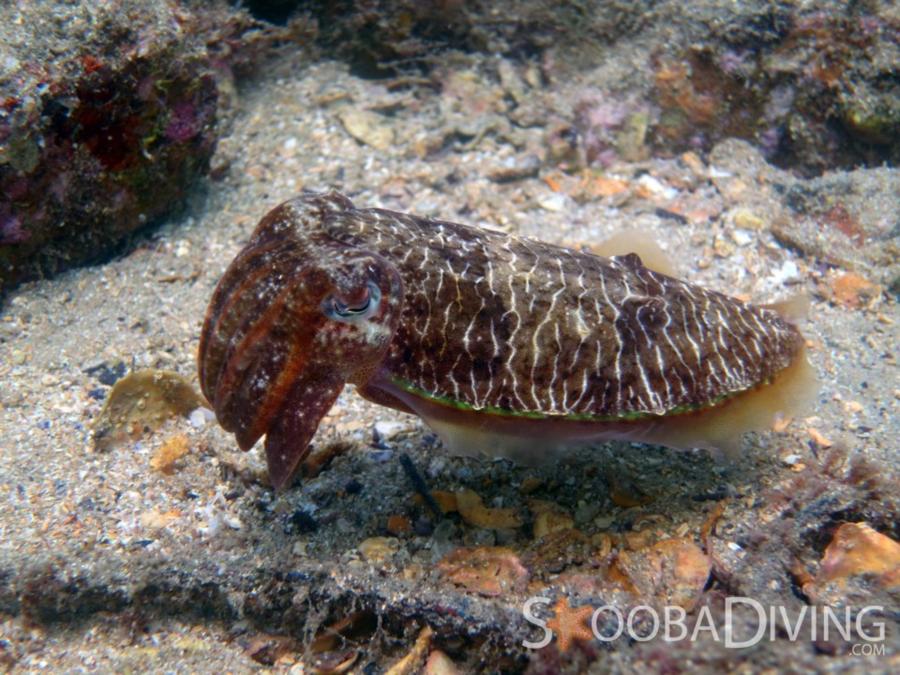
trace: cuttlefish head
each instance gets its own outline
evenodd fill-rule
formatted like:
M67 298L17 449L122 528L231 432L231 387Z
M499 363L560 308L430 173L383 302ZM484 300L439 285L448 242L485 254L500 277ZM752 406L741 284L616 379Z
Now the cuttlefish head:
M311 438L347 382L364 383L377 369L394 334L402 308L402 283L396 268L380 256L329 237L319 225L326 218L335 218L334 205L323 198L302 198L280 205L265 217L218 284L210 303L200 340L198 364L201 386L223 428L234 433L241 450L249 450L264 433L270 480L277 489L287 486L308 451Z

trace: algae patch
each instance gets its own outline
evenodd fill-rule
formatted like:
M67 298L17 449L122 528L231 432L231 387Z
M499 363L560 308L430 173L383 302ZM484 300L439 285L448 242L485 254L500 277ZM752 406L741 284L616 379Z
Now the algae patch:
M186 417L195 409L204 405L203 399L183 376L171 371L148 369L130 373L115 384L94 425L94 445L97 450L107 450L128 439L133 440L156 429L169 418L180 416Z

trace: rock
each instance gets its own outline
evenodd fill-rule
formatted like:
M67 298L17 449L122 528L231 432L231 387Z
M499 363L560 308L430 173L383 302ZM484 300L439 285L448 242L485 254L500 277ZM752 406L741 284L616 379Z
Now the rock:
M149 369L133 372L116 382L109 395L100 414L94 424L94 445L99 449L108 449L114 445L127 439L137 439L147 430L153 431L169 418L177 416L187 417L192 411L203 405L204 401L187 380L175 372Z
M519 487L520 494L528 495L533 493L544 485L543 479L533 476L527 476L522 481Z
M503 547L479 547L477 548L459 548L446 555L438 564L438 570L442 576L452 583L464 587L465 590L486 596L495 596L510 592L521 591L527 582L528 572L511 549Z
M650 119L648 112L642 110L633 113L628 116L622 129L616 134L615 145L620 157L627 161L639 161L647 159L649 155L649 149L646 145L646 141Z
M483 505L481 497L472 490L463 490L456 493L457 508L464 521L476 527L493 529L518 527L523 524L513 508L488 508Z
M177 510L173 510L166 512L154 511L143 512L140 517L140 522L141 526L150 530L161 530L180 518L182 514Z
M566 528L551 532L533 543L524 558L527 569L535 576L541 575L558 574L570 566L580 564L589 558L592 548L592 544L590 540L585 534L574 528Z
M394 140L394 133L392 128L385 123L385 118L378 114L367 110L362 110L347 106L338 113L338 117L347 132L357 140L378 150L386 151L392 147Z
M708 4L691 16L701 25L722 22L721 27L704 35L694 32L687 44L673 44L666 54L653 61L653 94L659 110L653 141L661 149L709 147L710 143L729 137L753 140L772 162L810 176L837 166L896 164L900 121L895 93L880 84L898 58L895 10L884 3L862 17L840 3L827 2L816 12L807 12L794 5L784 4L768 13L764 29L758 5L750 2L722 17ZM678 15L662 12L659 19L680 22Z
M203 428L206 424L215 420L215 413L206 407L199 407L190 413L189 420L192 426L197 429Z
M826 604L871 604L875 598L881 597L884 591L893 592L895 597L900 590L900 543L878 532L865 522L843 524L836 531L823 556L818 573L811 582L804 584L803 589L815 602Z
M527 102L528 90L527 84L519 75L514 65L508 59L500 59L497 64L497 70L501 85L506 93L514 100L516 104L521 105Z
M711 561L696 544L687 539L665 539L648 548L633 552L621 552L615 563L615 567L630 583L632 588L643 597L651 597L666 605L677 605L690 612L697 602L711 572Z
M541 511L536 517L533 528L533 534L535 539L540 539L551 533L574 528L574 522L571 516L563 512L551 510Z
M424 669L424 675L461 675L461 672L457 667L453 661L442 650L434 650L429 655L426 661Z
M574 518L575 524L582 526L586 525L595 519L602 509L602 504L597 501L591 501L579 505L574 514Z
M745 230L760 230L764 229L766 225L765 220L746 208L737 208L728 215L735 227Z
M155 452L150 461L151 468L165 474L170 474L174 471L175 463L190 451L188 437L183 434L175 434L166 440Z
M364 540L359 544L358 549L363 558L368 562L379 563L383 562L391 558L399 549L399 543L397 539L392 537L371 537Z
M385 673L385 675L412 675L415 673L420 672L424 661L430 647L433 631L427 624L420 632L411 650L399 661L390 667Z
M817 581L831 581L864 574L872 574L878 583L887 588L900 587L900 543L874 530L867 523L846 523L837 530L825 553Z
M391 534L397 536L408 533L412 531L412 524L409 518L403 515L396 514L389 517L387 521L386 528Z
M101 256L130 232L162 219L184 204L194 182L207 171L216 143L221 109L218 86L241 51L240 25L252 25L246 14L230 10L136 0L123 6L85 2L4 4L0 12L0 22L19 32L15 40L1 38L0 53L7 55L0 80L0 204L0 292L25 279L45 275ZM228 57L216 53L218 41L231 32Z
M857 309L868 307L880 297L883 289L856 273L848 272L837 276L832 279L830 286L832 298L837 304L850 309Z
M434 490L430 492L431 496L438 505L442 513L447 513L456 512L458 509L457 495L454 493L442 490Z
M782 198L790 216L773 220L772 232L780 240L809 256L858 274L862 273L876 284L891 287L900 279L900 228L896 227L896 211L897 197L900 193L900 176L896 171L884 168L829 173L817 179L792 181Z
M537 176L541 167L540 159L536 155L530 154L523 157L510 157L503 165L489 171L488 176L492 181L499 183L507 183Z
M545 210L552 212L560 212L565 208L567 200L566 196L564 194L556 193L552 193L538 197L538 205Z
M399 434L408 429L408 425L401 421L396 421L378 420L373 427L373 446L380 448L389 448L384 444L391 440Z
M714 184L727 203L734 204L725 221L734 227L749 230L761 229L766 224L777 239L805 255L852 272L863 273L876 284L889 287L900 280L900 232L893 217L900 188L900 178L896 171L886 168L862 168L847 172L837 171L812 179L798 178L769 164L759 149L744 141L730 139L715 146L710 154L710 174Z

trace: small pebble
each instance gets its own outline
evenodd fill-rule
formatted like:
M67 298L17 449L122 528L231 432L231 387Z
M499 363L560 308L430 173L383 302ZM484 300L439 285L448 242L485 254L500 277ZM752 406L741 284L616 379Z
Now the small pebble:
M667 199L673 199L678 196L678 190L664 184L654 177L648 174L644 174L637 181L638 185L642 187L652 194Z
M447 467L447 457L439 456L433 458L430 462L426 470L426 473L429 478L435 478L441 475Z
M434 526L432 522L426 518L421 517L416 519L413 525L413 531L415 535L424 537L433 535L434 530Z
M519 489L521 493L526 495L531 494L541 487L544 483L543 479L533 476L528 476L523 479Z
M596 528L600 530L605 530L610 528L615 521L615 515L608 515L606 516L601 516L594 519L593 523Z
M761 218L750 211L742 208L737 208L732 214L732 221L737 228L752 230L761 230L765 225L765 221Z
M376 446L380 441L389 440L395 436L406 428L406 424L398 421L392 421L380 420L374 424L373 433L375 438Z
M852 414L862 412L864 408L862 404L856 401L847 401L844 405L844 407L847 412Z
M370 453L369 452L369 456L375 463L384 463L389 461L393 458L394 450L386 449L379 449Z
M734 245L721 236L717 236L714 241L713 247L713 251L716 256L720 258L729 258L735 251Z
M236 530L240 530L242 527L242 522L239 517L228 513L226 513L222 515L223 522L230 528Z
M601 509L601 504L597 502L590 502L579 506L574 513L575 524L582 526L592 521L599 513Z
M574 520L567 514L554 511L543 511L536 516L533 528L533 535L535 539L540 539L545 536L554 532L570 529L574 528Z
M483 546L487 547L496 545L496 536L494 530L480 528L467 531L465 537L465 545L476 547Z
M365 560L371 562L380 562L387 559L399 550L399 543L397 539L392 537L372 537L362 541L357 548L360 553Z
M500 166L492 170L488 175L491 180L498 183L507 183L533 177L538 175L541 164L537 156L532 154L524 157L510 157Z
M369 110L359 110L348 106L338 113L338 117L347 132L357 140L378 150L386 151L392 147L394 140L394 133L392 128L385 123L385 118Z
M740 229L736 229L731 231L731 237L733 242L739 246L745 246L753 242L753 238L747 231Z
M434 529L432 535L432 547L434 552L442 555L451 549L455 547L452 541L457 535L457 527L449 518L444 518Z
M4 390L0 387L0 402L5 407L10 408L17 407L24 402L24 394L18 390Z
M799 277L799 269L795 262L787 259L779 268L775 270L771 277L776 284L781 284Z
M396 514L389 517L387 521L386 528L392 535L398 536L412 531L413 527L411 522L405 515Z
M543 196L538 199L538 205L545 210L553 212L560 212L566 207L566 195L555 193L549 195Z
M201 429L209 422L213 421L215 418L215 414L210 410L204 407L198 407L191 412L189 416L190 424L195 428Z

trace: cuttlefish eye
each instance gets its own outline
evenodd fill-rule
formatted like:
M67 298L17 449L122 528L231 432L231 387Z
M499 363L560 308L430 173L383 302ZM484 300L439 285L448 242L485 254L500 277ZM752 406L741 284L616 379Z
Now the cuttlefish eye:
M353 322L363 320L372 316L378 311L382 297L381 290L374 282L369 282L359 298L355 298L351 300L343 299L336 296L330 296L323 301L322 310L326 317L334 320L346 322Z

